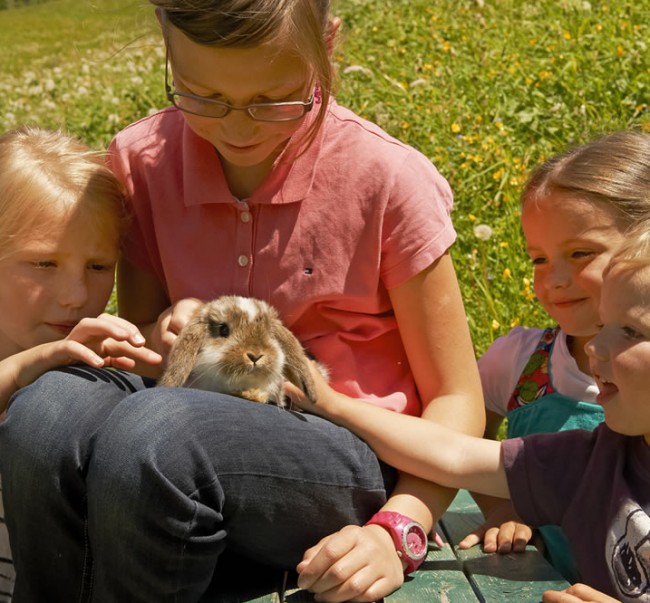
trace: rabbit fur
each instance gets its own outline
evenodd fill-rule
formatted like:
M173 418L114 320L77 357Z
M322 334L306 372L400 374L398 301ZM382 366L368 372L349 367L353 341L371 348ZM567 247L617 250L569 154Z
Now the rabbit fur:
M288 406L283 393L283 382L288 381L300 388L311 401L315 401L314 385L309 366L310 360L299 341L283 324L274 308L262 300L237 296L222 296L199 307L176 339L167 358L166 368L157 385L176 387L187 387L224 393L263 403L273 403L280 407ZM319 365L319 369L326 376L324 368Z

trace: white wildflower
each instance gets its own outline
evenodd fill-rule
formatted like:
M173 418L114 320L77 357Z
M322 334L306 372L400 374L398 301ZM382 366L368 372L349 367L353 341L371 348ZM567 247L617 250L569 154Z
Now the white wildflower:
M477 224L473 229L474 234L476 238L482 241L486 241L490 239L493 234L492 228L486 224Z
M350 65L343 70L343 73L346 74L359 72L364 74L365 75L371 75L372 71L369 69L363 66L359 65Z

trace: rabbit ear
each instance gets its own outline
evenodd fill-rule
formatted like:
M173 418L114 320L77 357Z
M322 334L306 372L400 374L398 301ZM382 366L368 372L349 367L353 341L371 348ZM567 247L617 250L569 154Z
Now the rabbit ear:
M285 355L284 377L302 390L311 402L316 402L315 396L314 383L311 374L309 360L303 347L293 333L288 329L279 320L274 322L273 329L273 335L278 340Z
M174 343L166 360L166 368L164 373L158 382L159 386L179 387L183 386L188 379L196 362L196 358L203 344L206 334L206 326L199 316L195 316L181 331Z

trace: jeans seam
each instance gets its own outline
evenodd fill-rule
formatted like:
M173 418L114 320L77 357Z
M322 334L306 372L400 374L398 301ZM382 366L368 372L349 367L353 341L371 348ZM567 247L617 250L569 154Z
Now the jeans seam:
M92 554L90 544L88 521L87 516L83 522L84 558L81 577L81 589L79 598L79 602L82 603L91 601L93 588L93 583L94 579Z

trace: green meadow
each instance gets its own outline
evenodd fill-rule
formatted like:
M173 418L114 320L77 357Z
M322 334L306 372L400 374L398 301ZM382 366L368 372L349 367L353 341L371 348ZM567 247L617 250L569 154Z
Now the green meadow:
M476 350L479 356L494 338L521 324L538 327L550 321L537 304L532 289L532 266L526 257L519 225L519 192L530 170L543 159L608 131L627 128L650 132L650 0L595 2L572 0L390 0L338 0L333 9L344 21L335 57L339 73L338 100L426 154L453 186L456 202L453 218L459 236L453 252ZM0 11L0 131L24 123L63 128L86 139L94 147L103 148L121 127L166 105L163 90L164 53L151 6L144 0L52 0Z

